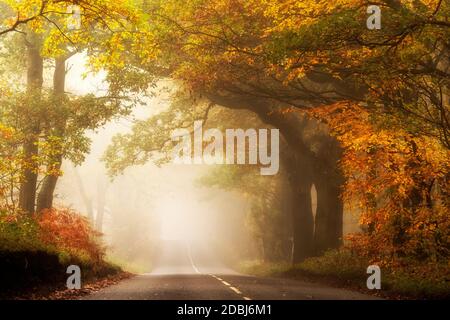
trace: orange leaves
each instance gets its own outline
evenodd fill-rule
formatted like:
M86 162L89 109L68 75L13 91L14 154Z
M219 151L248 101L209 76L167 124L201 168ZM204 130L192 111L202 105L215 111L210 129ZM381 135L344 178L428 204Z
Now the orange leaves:
M0 139L7 140L9 140L13 137L14 133L14 129L6 126L1 123L0 124Z
M59 254L61 258L68 258L71 260L79 260L92 264L101 263L104 253L104 248L101 243L100 238L101 234L93 229L86 218L71 210L67 209L56 209L46 210L39 214L30 215L25 213L7 209L3 206L0 206L0 247L8 250L27 251L41 250L51 252L55 252Z
M46 210L36 216L37 221L42 230L41 235L42 241L47 244L55 246L60 250L66 251L74 255L82 254L87 256L94 261L100 261L104 254L104 250L99 244L98 239L101 234L93 229L86 218L68 209L53 209Z
M343 102L311 111L310 114L326 122L332 132L341 143L344 149L341 166L346 178L346 182L343 194L345 200L349 205L358 206L361 211L360 224L367 233L351 237L353 246L378 257L386 256L388 261L399 254L434 259L447 256L450 240L449 198L450 186L450 151L441 146L437 140L423 136L413 136L401 128L379 128L371 123L368 111L356 104Z

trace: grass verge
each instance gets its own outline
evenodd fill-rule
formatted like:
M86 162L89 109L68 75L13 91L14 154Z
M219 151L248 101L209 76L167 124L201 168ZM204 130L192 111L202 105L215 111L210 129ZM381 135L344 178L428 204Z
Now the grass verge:
M247 261L239 265L239 271L246 274L269 277L279 277L306 280L326 284L332 286L357 290L365 293L393 299L450 299L450 269L448 263L432 263L428 264L403 260L394 267L381 267L381 290L367 290L366 282L369 275L365 272L371 263L365 258L356 255L345 249L328 251L321 257L310 258L299 264L293 265L285 263L265 263L257 261Z

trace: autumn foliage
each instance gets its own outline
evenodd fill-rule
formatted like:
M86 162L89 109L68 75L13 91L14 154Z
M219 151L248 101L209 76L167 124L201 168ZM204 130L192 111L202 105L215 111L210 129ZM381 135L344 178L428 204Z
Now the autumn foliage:
M51 209L38 214L32 213L52 206L54 188L42 188L53 184L41 183L62 175L61 163L68 160L80 165L89 151L90 140L85 130L95 130L116 116L127 115L133 105L141 105L140 96L156 94L159 80L171 79L179 91L175 96L188 92L191 102L158 116L135 126L131 138L117 136L105 158L113 174L128 166L145 163L158 151L165 151L168 128L185 126L183 115L189 120L203 100L232 109L247 109L255 113L267 124L279 128L294 158L311 157L311 162L324 164L314 168L315 186L324 185L317 198L327 200L332 192L336 206L320 200L322 214L342 216L341 204L335 191L341 186L343 200L359 214L363 232L348 237L351 250L379 265L393 266L407 259L448 266L450 243L450 111L449 107L450 67L450 2L438 0L383 0L376 3L364 0L186 0L113 1L35 0L17 1L0 1L0 28L2 64L14 63L0 73L0 248L43 248L99 262L104 254L98 235L84 218L67 209ZM109 95L100 99L95 95L77 96L65 93L63 77L67 58L83 51L89 73L104 72ZM302 120L292 117L291 112L307 113L325 123L343 148L339 165L345 178L345 184L329 152L320 153L301 128ZM255 180L255 189L251 193L261 197L254 207L255 216L266 224L271 224L277 207L267 202L272 198L279 201L279 187ZM382 13L382 29L367 29L367 7L370 3L379 6ZM77 5L81 12L80 25L73 29L67 18L68 5ZM55 79L52 91L43 76L54 70ZM292 201L293 210L303 219L303 204ZM332 232L334 238L326 247L331 248L340 243L340 232ZM304 199L300 187L291 190L293 199ZM306 253L310 242L301 240L295 250L305 243ZM228 184L229 172L218 177ZM294 167L304 169L303 163L297 159ZM49 201L38 201L36 191ZM19 207L29 215L14 214ZM243 187L247 192L253 188L247 183Z
M56 209L46 210L39 214L29 215L18 213L0 214L0 249L16 251L34 251L39 250L58 254L60 258L94 264L101 263L104 256L104 248L101 244L100 239L101 234L93 229L87 219L74 211L64 208Z
M72 255L78 255L87 256L92 261L96 262L101 261L104 254L104 248L100 245L98 240L101 234L93 229L86 218L68 209L53 209L46 210L35 217L41 229L41 238L44 243L55 246L60 250L65 251Z
M313 115L327 122L332 132L344 147L344 154L340 164L345 175L346 182L343 188L343 197L348 206L357 207L360 211L360 224L365 232L349 236L350 246L361 254L380 264L394 263L403 257L414 258L423 261L439 261L448 257L450 246L450 220L448 216L450 209L450 151L442 146L437 140L421 135L414 135L396 127L384 127L376 122L367 110L356 104L343 102L312 111Z

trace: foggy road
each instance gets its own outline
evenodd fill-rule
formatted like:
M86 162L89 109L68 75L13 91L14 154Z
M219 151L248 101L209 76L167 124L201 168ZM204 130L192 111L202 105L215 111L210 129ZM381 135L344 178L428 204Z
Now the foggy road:
M292 300L327 299L376 299L375 297L348 290L335 288L301 281L283 279L256 277L243 275L227 268L209 257L207 252L200 250L193 250L188 246L173 242L163 247L156 262L154 269L151 273L139 275L85 297L85 299L96 300L146 300L151 299L174 300L279 300L285 299Z

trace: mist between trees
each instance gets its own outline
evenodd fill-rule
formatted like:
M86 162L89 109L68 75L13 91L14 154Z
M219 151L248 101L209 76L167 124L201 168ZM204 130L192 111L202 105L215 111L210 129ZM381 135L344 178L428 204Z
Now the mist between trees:
M449 122L449 2L437 0L406 1L396 0L381 1L382 28L367 28L367 0L323 1L291 1L231 0L185 1L176 0L117 1L97 0L89 1L0 1L0 208L5 251L15 242L25 250L36 241L42 250L50 247L64 257L68 251L82 261L84 256L104 261L97 229L103 231L112 251L122 260L151 263L159 239L183 239L209 245L212 252L232 264L240 260L288 261L296 265L331 249L394 270L404 270L410 276L429 273L433 285L440 286L448 274L450 189ZM168 162L176 143L169 138L173 129L191 129L197 120L207 128L279 129L279 172L273 176L258 175L261 165L197 166L175 167ZM68 217L82 226L62 243L42 244L41 230L46 235ZM75 28L67 20L67 6L78 4L80 20ZM71 206L88 219L77 219L79 213L52 210L55 206ZM78 236L88 249L70 247L69 242ZM345 236L346 231L359 231Z

